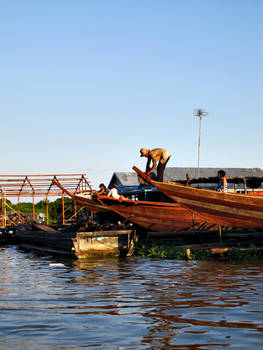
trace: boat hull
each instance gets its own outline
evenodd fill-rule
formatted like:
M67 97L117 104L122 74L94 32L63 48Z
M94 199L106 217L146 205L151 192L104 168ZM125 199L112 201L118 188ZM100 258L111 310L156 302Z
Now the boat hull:
M107 196L99 196L99 198L104 204L123 217L140 226L152 231L160 231L162 232L167 231L174 232L190 230L198 230L201 225L204 229L204 222L189 210L175 203L152 202L142 201L136 201L128 199L122 200L115 199Z
M100 231L93 232L76 232L72 231L68 232L42 230L35 230L30 227L23 227L19 226L16 231L16 237L21 247L47 252L52 254L61 255L79 258L96 257L119 256L131 255L133 246L134 232L130 230Z
M97 203L93 200L84 195L74 195L74 198L79 205L83 206L89 210L95 213L104 212L108 212L111 210L103 205Z
M206 189L201 189L174 183L175 182L160 182L154 181L148 177L136 167L132 167L142 178L179 204L191 210L196 213L207 222L230 226L233 227L259 229L263 229L263 197L259 196L242 194L224 193Z

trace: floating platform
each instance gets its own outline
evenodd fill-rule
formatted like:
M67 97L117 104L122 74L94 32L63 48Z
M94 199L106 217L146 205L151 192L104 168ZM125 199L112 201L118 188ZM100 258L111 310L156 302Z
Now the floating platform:
M65 227L60 230L47 225L38 225L34 224L29 226L22 225L18 226L15 234L20 246L27 249L32 249L58 255L62 255L79 258L97 257L116 256L123 256L132 255L134 247L133 241L134 239L134 230L95 231L88 232L68 231Z
M0 227L0 245L4 245L15 244L16 242L16 238L15 233L16 227L4 227L6 228Z

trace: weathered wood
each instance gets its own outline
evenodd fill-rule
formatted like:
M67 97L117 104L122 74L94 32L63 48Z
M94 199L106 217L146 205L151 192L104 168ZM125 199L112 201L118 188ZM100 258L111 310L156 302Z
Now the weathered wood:
M221 193L213 190L201 189L193 187L185 186L171 182L158 182L153 180L137 168L133 166L133 168L142 178L179 204L183 205L199 215L206 221L211 223L215 223L232 227L246 228L263 229L263 196L250 195L246 194L226 193Z
M133 230L97 231L91 232L63 231L59 231L45 225L39 225L35 224L29 227L22 225L18 226L16 232L16 236L21 246L32 249L33 248L42 251L64 255L70 255L73 257L82 258L94 256L116 256L128 254L131 243L130 241L133 240Z
M32 229L48 232L56 232L56 233L59 231L57 230L52 227L48 225L42 224L32 223Z
M151 231L168 231L172 232L193 230L194 227L197 231L199 227L203 226L203 230L206 226L200 216L195 214L194 217L191 211L176 203L164 202L140 201L141 200L135 201L131 199L117 199L107 196L100 195L98 198L103 204L117 213L126 219L134 223Z
M111 231L93 232L77 232L76 236L77 237L73 239L74 247L73 249L78 257L79 258L84 258L98 256L114 256L127 255L130 247L130 243L129 242L130 238L131 230L126 230L124 231Z

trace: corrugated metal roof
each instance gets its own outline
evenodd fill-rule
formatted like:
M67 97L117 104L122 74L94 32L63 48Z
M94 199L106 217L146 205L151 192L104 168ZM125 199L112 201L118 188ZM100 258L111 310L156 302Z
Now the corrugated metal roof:
M222 169L226 172L226 176L235 177L253 177L251 176L259 177L263 177L263 170L259 168L200 168L200 177L213 177L217 175L218 170ZM114 185L115 187L124 186L138 186L139 184L138 178L136 172L115 172L112 177L110 181L109 186ZM178 167L167 167L164 174L164 180L182 180L186 179L186 172L190 175L191 179L197 177L198 169L197 167L192 168Z

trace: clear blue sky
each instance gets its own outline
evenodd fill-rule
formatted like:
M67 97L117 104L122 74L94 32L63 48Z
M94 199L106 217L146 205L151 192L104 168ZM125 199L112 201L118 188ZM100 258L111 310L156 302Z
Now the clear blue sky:
M101 181L108 184L114 171L131 171L133 164L144 169L146 158L139 158L139 148L147 148L164 147L173 154L168 166L197 166L197 153L199 122L193 115L193 109L204 108L210 113L203 121L202 128L200 165L207 167L263 167L262 155L263 107L263 0L100 0L96 1L82 0L0 0L0 109L1 131L1 174L68 173L85 172L95 189Z

